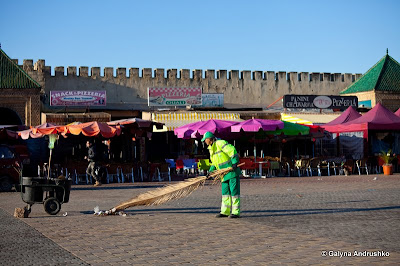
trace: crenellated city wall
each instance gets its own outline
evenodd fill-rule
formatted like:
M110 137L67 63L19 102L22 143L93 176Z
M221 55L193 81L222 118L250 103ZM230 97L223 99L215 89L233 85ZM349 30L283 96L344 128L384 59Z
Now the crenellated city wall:
M302 94L335 95L359 78L362 74L336 73L283 72L265 71L211 70L168 69L134 68L117 68L115 72L113 67L106 67L101 75L101 67L91 67L89 73L89 67L82 66L78 68L74 66L64 67L55 67L52 75L51 67L45 65L45 60L39 60L33 64L33 60L23 60L22 68L33 78L41 84L47 97L47 105L49 92L53 90L107 90L107 109L119 109L129 105L128 109L147 110L147 87L203 87L203 93L224 93L224 101L225 107L266 107L285 94Z

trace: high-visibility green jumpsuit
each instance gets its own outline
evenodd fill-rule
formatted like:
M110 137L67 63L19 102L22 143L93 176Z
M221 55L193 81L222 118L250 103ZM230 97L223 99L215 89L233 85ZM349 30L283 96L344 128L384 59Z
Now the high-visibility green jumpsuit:
M230 172L225 175L222 180L222 193L221 214L226 215L233 214L239 216L240 214L240 169L239 167L235 170ZM212 165L209 171L211 172L217 169L222 169L230 167L234 164L239 164L239 156L234 146L230 144L224 140L216 140L213 144L208 146L210 154L210 158Z

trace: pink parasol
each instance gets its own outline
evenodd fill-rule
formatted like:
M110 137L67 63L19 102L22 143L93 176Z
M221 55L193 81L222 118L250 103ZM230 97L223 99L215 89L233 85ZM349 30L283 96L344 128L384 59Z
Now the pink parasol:
M60 126L48 123L44 123L44 124L39 125L26 130L19 131L17 132L20 137L25 140L29 138L39 138L44 136L45 135L55 134L59 133L66 132L66 130L65 126Z
M211 132L217 136L222 138L222 135L227 134L231 131L231 127L239 122L234 121L220 120L211 119L206 121L200 121L192 123L174 129L175 136L176 134L178 138L198 138L206 132Z
M20 130L24 129L27 127L23 125L0 125L0 140L3 139L18 139L18 135L17 131Z
M400 107L394 114L400 117Z
M0 128L0 139L18 139L18 135L17 132L10 130L9 130L5 128Z
M361 114L358 112L356 110L353 106L351 106L347 108L340 116L326 124L323 126L331 126L336 125L343 124L361 117Z
M242 131L247 132L258 132L259 130L266 131L274 131L279 129L283 129L284 125L283 121L277 120L257 119L252 119L244 121L231 126L231 131L234 132L238 132Z

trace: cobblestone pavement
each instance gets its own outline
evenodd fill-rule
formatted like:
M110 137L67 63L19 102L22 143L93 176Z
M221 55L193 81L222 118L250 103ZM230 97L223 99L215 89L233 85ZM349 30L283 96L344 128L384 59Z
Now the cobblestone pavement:
M67 265L89 265L78 258L49 239L39 232L22 221L15 219L4 211L5 210L0 209L1 228L0 233L0 265Z
M106 210L143 192L159 187L165 183L108 184L98 188L83 185L73 186L70 202L62 205L61 213L53 217L45 213L41 204L34 204L29 218L17 219L12 217L15 208L24 206L19 193L0 193L0 211L2 235L0 242L0 264L17 265L32 260L26 264L40 265L87 264L96 265L169 265L173 264L242 265L289 264L326 265L359 264L364 263L376 265L395 265L400 263L400 174L391 176L375 175L363 176L299 177L241 180L242 219L213 218L219 212L220 196L220 186L207 185L185 198L154 207L139 207L126 210L127 216L110 216L98 217L93 215L93 208L98 205L102 210ZM21 261L13 259L25 256ZM27 259L26 254L32 254Z

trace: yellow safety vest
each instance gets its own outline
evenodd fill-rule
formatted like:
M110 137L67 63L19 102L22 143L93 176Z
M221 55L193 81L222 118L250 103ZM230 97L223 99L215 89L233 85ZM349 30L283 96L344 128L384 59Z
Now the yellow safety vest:
M213 144L208 146L209 151L210 155L210 159L212 164L209 171L211 172L217 169L222 169L230 167L234 164L239 164L239 156L234 146L230 144L224 140L216 140ZM226 174L223 178L222 182L223 182L232 178L240 176L240 169L237 167L236 171L232 171Z

